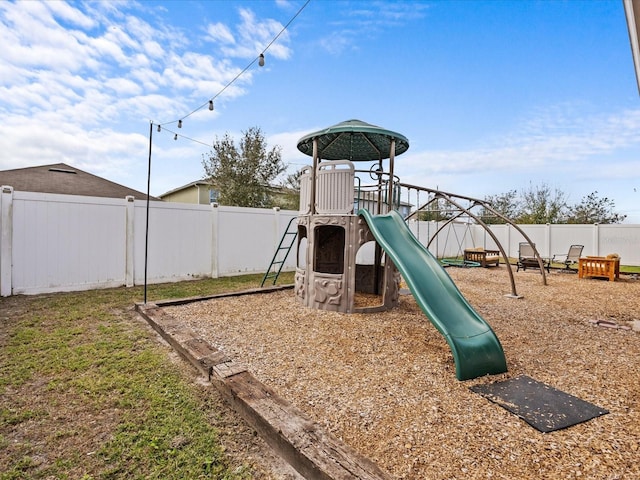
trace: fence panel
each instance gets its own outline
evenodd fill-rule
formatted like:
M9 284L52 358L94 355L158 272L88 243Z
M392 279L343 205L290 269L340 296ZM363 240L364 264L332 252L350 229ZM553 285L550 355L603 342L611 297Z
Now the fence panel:
M286 226L290 218L296 216L297 212L266 209L231 207L219 207L218 263L220 276L229 276L244 273L261 273L265 272L271 260ZM295 256L291 255L285 264L285 269L293 269L295 265Z
M67 195L41 194L26 192L14 192L13 203L12 247L12 294L23 294L81 290L103 287L124 285L125 247L125 200Z
M598 255L596 246L594 243L594 225L550 225L550 243L551 257L554 255L565 255L568 253L570 246L576 244L585 246L581 255Z
M618 253L621 258L621 264L626 265L640 265L640 225L627 225L621 224L619 225L598 225L597 230L598 234L597 239L598 246L597 255L601 256L605 256L610 253ZM592 253L585 253L586 256Z
M165 202L149 202L149 227L147 257L147 283L157 283L205 277L210 277L212 273L212 207L208 205L201 205ZM135 200L134 239L134 280L137 285L144 284L146 217L146 201Z
M473 245L473 230L469 231L466 224L452 222L447 225L443 222L431 221L409 221L409 228L417 239L425 246L429 246L429 251L435 256L439 258L448 257L455 257L462 254L461 252L466 248L471 248Z

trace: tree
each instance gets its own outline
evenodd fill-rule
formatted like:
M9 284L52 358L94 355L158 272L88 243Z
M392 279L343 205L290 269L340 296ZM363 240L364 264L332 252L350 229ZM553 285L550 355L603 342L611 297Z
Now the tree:
M519 215L520 209L520 203L517 192L515 189L502 194L485 196L484 200L495 210L500 214L509 219L514 219ZM489 210L483 207L481 211L481 218L484 223L489 224L503 224L506 222L502 218L495 216L495 214Z
M438 198L431 201L426 208L419 211L417 218L420 221L437 221L437 222L449 220L453 215L454 210L458 209L442 198Z
M219 192L219 202L225 205L247 207L269 207L273 206L271 183L284 171L286 167L281 158L281 146L276 146L268 151L265 139L259 127L252 127L242 132L243 136L238 149L228 133L220 140L216 138L212 150L209 155L203 158L203 165L205 172L205 179L210 181Z
M300 179L302 175L302 170L287 175L284 180L281 187L282 188L282 192L278 199L280 205L277 205L285 209L296 210L299 208L300 196Z
M523 191L521 199L521 209L516 219L517 223L526 224L565 223L567 210L566 195L558 189L552 190L546 183L535 187L530 185L528 190Z
M519 194L514 190L498 195L485 197L485 201L491 204L493 208L506 217L517 223L528 224L561 223L584 224L599 223L603 224L622 223L627 216L613 211L615 207L614 201L608 198L599 198L596 191L583 198L581 202L574 206L569 206L566 201L566 195L558 189L552 190L546 183L539 186L530 185L528 189ZM491 214L487 209L483 209L481 213L482 220L486 223L504 223Z
M606 197L600 199L597 195L597 190L582 198L580 203L574 206L569 209L569 217L567 223L576 224L591 224L595 223L606 224L622 223L627 216L612 211L615 207L614 201Z

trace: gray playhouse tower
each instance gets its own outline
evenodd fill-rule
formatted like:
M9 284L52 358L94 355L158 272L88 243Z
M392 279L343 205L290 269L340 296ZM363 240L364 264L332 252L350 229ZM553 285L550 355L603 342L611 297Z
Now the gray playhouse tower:
M297 266L295 276L295 293L298 300L307 307L347 313L385 310L397 306L401 276L396 267L376 242L366 222L358 213L358 209L365 208L374 215L389 213L399 201L394 184L394 158L409 149L409 142L403 135L357 120L349 120L302 137L297 144L298 150L313 157L313 165L303 169L300 179L300 206L298 219ZM371 179L372 184L363 185L357 172ZM364 170L355 169L355 162L369 162ZM366 294L364 303L357 301L358 293Z
M456 376L462 380L506 371L506 360L500 343L492 329L464 298L440 263L413 235L399 211L401 207L399 189L400 183L394 174L394 158L409 149L409 141L400 134L357 120L350 120L302 137L297 144L299 150L313 157L313 165L303 169L300 178L300 205L296 231L284 234L295 234L297 261L295 276L295 296L300 303L309 308L347 313L382 311L398 306L401 278L406 283L416 302L449 344L456 364ZM355 169L356 162L369 162L366 169ZM362 178L373 181L364 185Z

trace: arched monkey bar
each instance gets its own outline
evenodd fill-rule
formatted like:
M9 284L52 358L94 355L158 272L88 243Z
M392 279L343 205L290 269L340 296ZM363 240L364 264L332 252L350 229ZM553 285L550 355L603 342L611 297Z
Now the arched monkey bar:
M427 248L440 232L445 227L465 213L470 217L485 230L495 243L505 260L509 258L504 248L494 233L482 219L471 211L474 208L480 206L505 222L519 232L522 236L532 247L539 265L544 285L548 285L543 262L534 244L526 233L517 225L507 217L494 209L489 202L475 198L428 188L402 183L398 183L399 187L420 192L425 192L432 197L423 205L417 205L415 211L411 213L407 219L419 214L426 207L433 202L442 199L449 204L454 206L459 212L459 213L447 219L444 224L440 227L430 239ZM511 296L515 297L519 297L516 290L515 279L510 262L506 261L507 268L510 279L511 287ZM461 204L459 200L467 201L472 203L471 207L466 207Z

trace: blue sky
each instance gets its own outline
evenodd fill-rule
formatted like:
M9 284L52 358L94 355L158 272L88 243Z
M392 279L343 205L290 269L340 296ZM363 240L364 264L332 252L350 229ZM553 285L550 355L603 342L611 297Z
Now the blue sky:
M227 133L237 139L250 127L261 127L270 146L280 145L290 173L311 162L296 149L297 140L308 133L352 118L399 132L410 140L410 150L396 159L395 170L401 181L479 198L545 184L566 194L572 205L593 191L614 200L617 211L628 215L627 223L640 223L640 103L622 0L528 1L345 1L311 0L280 37L265 51L266 66L250 65L301 8L307 0L275 1L184 1L0 2L0 111L2 118L0 141L0 170L62 162L146 192L150 122L165 124L162 132L153 131L151 193L155 196L203 177L202 159L215 139ZM199 109L215 96L215 110ZM194 111L179 130L174 122Z

